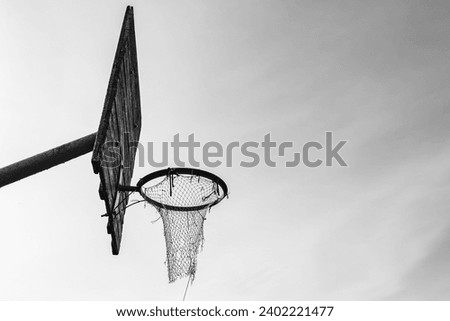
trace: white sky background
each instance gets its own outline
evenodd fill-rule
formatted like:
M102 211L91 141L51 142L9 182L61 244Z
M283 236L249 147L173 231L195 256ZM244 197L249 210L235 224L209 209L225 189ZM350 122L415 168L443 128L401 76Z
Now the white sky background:
M177 132L185 139L192 132L200 142L261 141L268 131L277 142L293 141L298 148L311 139L324 143L325 131L333 131L335 140L348 140L341 153L350 167L289 168L260 166L250 169L223 166L210 170L223 178L230 186L230 198L212 210L205 224L206 245L200 254L196 279L187 296L191 300L333 300L450 299L450 146L450 107L450 3L446 1L204 1L0 1L0 130L1 144L0 167L91 133L97 130L126 4L134 5L143 121L141 143L170 141ZM147 300L181 300L186 279L168 285L162 222L150 223L159 216L153 208L138 205L127 210L120 256L112 256L102 201L97 196L99 177L93 174L90 154L0 189L2 231L0 235L0 299ZM154 169L148 166L135 168L134 182Z

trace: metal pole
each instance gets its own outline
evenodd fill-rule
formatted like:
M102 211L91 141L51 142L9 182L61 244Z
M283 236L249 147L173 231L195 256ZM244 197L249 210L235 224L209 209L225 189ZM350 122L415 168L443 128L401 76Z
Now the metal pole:
M93 150L94 143L96 138L96 132L89 135L36 155L25 159L0 169L0 187L7 185L22 179L70 160L83 155Z

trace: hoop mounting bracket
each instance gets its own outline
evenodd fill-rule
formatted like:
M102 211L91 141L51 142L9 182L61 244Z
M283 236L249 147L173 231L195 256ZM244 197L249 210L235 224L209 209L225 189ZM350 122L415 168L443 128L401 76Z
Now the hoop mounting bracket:
M119 183L118 188L119 189L117 190L122 191L139 192L139 187L135 186L130 186L120 185Z

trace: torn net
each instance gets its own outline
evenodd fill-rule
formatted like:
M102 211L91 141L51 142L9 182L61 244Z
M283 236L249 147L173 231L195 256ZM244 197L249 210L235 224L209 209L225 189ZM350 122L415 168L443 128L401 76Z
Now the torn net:
M206 214L211 206L220 196L217 184L209 179L199 176L176 174L171 174L166 177L159 183L151 187L144 189L145 194L150 198L162 204L180 207L185 207L207 206L199 210L174 210L163 207L156 207L163 221L167 258L166 262L168 270L169 282L171 283L180 278L190 276L192 281L194 279L197 267L197 256L204 243L203 226Z

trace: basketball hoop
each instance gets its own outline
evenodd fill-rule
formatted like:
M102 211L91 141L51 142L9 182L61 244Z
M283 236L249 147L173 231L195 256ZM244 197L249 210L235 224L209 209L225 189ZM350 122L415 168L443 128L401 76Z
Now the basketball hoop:
M136 187L128 187L128 190L138 191L147 202L156 208L161 217L163 222L166 245L168 274L170 284L179 278L188 276L194 280L197 264L197 256L204 243L203 226L208 210L223 200L228 194L228 187L222 179L211 173L199 169L179 168L169 168L154 172L140 179Z
M204 170L185 168L170 168L154 172L140 179L137 185L138 190L143 198L149 203L158 208L163 208L174 211L196 211L211 207L218 204L228 193L227 186L223 180L217 176ZM166 178L158 184L148 184L161 177ZM180 185L175 183L184 182ZM147 184L152 186L145 187ZM194 178L197 178L196 183Z

